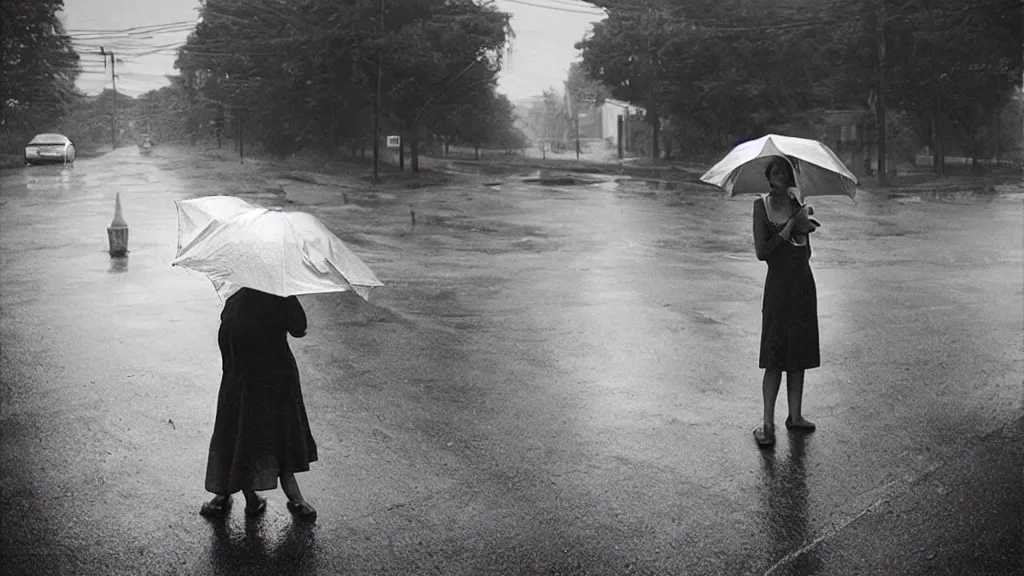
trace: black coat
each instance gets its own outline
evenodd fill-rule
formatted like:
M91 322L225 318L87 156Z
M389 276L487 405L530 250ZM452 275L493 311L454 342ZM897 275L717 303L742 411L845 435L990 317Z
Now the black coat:
M210 446L205 489L216 494L230 494L243 489L268 490L276 488L280 474L309 471L309 463L317 460L317 447L311 434L301 392L298 368L287 342L287 336L304 337L307 327L306 316L296 296L284 298L243 287L228 299L222 312L218 339L221 352L223 373L218 399L216 420Z

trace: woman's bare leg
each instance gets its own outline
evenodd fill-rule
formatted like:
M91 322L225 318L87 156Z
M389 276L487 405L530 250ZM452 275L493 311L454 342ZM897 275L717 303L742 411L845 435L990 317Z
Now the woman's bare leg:
M317 514L316 510L304 500L293 473L288 473L280 475L282 489L288 498L288 508L301 519L307 521L315 521Z
M290 502L300 503L305 502L293 473L280 474L281 487Z
M802 418L802 397L804 378L804 370L796 370L786 372L787 388L787 395L789 411L789 416L792 422L799 422Z
M209 502L210 505L215 506L223 506L228 503L231 499L231 495L227 494L216 494Z
M243 489L243 494L246 500L247 507L251 509L255 509L261 504L262 498L258 496L256 492L252 490Z
M764 373L762 386L764 406L763 419L765 425L774 425L775 405L777 400L777 396L781 385L782 374L781 370L766 369Z
M805 426L812 424L803 418L802 413L802 398L805 370L787 371L787 394L789 410L789 416L791 424Z

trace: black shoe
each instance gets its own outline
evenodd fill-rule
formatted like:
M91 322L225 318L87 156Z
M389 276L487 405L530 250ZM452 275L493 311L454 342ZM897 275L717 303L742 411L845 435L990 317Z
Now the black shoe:
M310 505L304 501L298 503L290 501L286 504L288 509L298 519L309 522L315 522L317 515L317 511Z
M247 504L245 510L245 515L252 517L262 515L265 511L267 507L266 499L257 497L259 501L256 506L251 506Z
M774 425L764 425L754 430L754 436L758 445L763 448L775 446L774 445L776 441Z
M232 498L229 496L225 498L219 496L203 504L199 514L207 518L218 518L223 516L230 510L232 503Z

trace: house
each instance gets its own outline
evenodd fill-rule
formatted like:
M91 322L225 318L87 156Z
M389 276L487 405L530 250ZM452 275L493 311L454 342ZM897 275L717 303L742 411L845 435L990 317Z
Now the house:
M631 116L645 113L644 109L620 100L610 99L605 99L600 108L601 138L611 142L612 146L618 146L619 138L618 117L623 117L624 149L630 149L629 131L625 124Z
M632 152L638 150L635 142L645 139L638 136L638 132L643 133L646 127L636 118L645 114L645 110L626 101L607 98L600 105L601 121L601 137L610 144L612 148L618 148L618 138L620 138L620 131L618 131L618 119L623 118L622 136L624 152Z

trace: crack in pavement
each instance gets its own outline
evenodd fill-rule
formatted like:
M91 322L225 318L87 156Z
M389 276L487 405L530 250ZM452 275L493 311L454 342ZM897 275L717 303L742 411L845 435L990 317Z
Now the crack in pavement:
M839 534L862 517L876 510L884 504L889 503L906 494L913 488L922 483L939 469L952 466L955 461L962 460L964 455L976 451L975 445L965 447L929 466L918 474L912 476L908 475L891 481L885 485L879 490L883 495L857 513L840 520L824 530L821 534L797 549L789 553L770 567L763 576L770 576L780 569L790 564L816 547L823 542ZM978 441L979 444L1004 433L1010 428L1018 424L1014 422L1004 424L981 436ZM953 491L952 485L943 496Z

